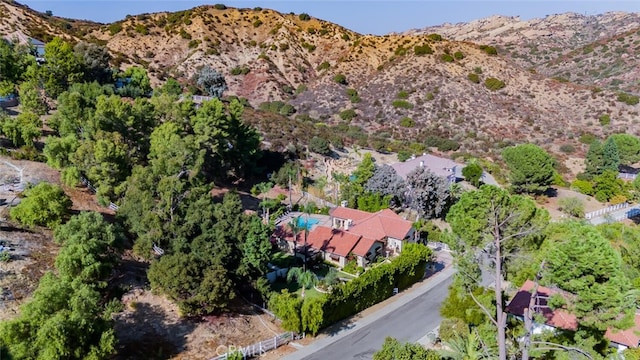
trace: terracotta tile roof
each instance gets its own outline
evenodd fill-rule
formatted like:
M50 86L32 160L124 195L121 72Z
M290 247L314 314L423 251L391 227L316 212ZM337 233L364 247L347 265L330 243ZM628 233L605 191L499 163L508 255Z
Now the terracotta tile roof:
M538 296L538 300L536 306L536 312L542 315L545 319L545 324L550 326L567 330L576 330L578 325L576 317L565 310L561 309L552 310L547 304L547 300L551 295L562 292L542 286L538 286L537 292ZM507 312L519 316L524 316L524 309L528 308L534 285L533 281L527 280L522 286L514 297L507 306Z
M538 286L537 292L539 297L536 312L544 316L546 325L567 330L576 330L578 325L576 316L563 309L556 309L555 311L548 307L546 299L552 295L559 293L565 296L571 297L572 295L563 291L542 286ZM635 325L629 329L620 331L615 331L609 328L605 333L605 337L612 342L630 347L638 347L640 343L640 314L635 313ZM533 281L527 280L507 306L506 311L514 315L523 316L524 310L528 307L534 285Z
M384 239L388 236L398 239L404 239L411 229L412 225L410 221L403 219L390 209L381 210L375 213L371 213L344 207L338 207L332 212L332 216L339 218L354 220L347 231L356 234L373 239L378 240Z
M615 331L609 328L605 333L605 337L612 342L634 348L638 347L640 343L640 314L636 313L634 320L634 326L629 329L620 331Z
M365 257L373 245L376 241L376 240L370 238L364 237L363 236L353 249L352 252L356 255L360 256Z
M343 219L350 219L355 221L353 222L365 219L371 216L373 214L368 212L350 208L340 206L335 208L330 211L331 216Z
M361 237L358 235L350 233L337 229L333 229L323 226L317 226L314 230L309 233L307 237L307 245L315 249L346 257L357 245Z

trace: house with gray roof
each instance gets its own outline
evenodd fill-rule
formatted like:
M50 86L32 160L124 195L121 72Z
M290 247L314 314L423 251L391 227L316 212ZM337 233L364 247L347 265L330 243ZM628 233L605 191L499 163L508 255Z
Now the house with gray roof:
M463 179L462 172L463 165L459 164L452 160L428 154L423 154L422 156L414 157L405 161L392 164L391 165L399 176L406 180L408 174L419 167L425 167L433 173L438 176L446 178L452 183Z

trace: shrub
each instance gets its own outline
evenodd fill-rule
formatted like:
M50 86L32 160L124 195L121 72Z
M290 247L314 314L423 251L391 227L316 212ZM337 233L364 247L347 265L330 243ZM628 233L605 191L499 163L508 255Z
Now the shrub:
M393 106L396 108L408 109L412 109L414 105L404 100L395 100L392 102L392 106Z
M309 14L305 13L301 13L298 17L299 17L299 19L303 21L307 21L311 20L311 18Z
M345 75L341 73L337 74L336 74L333 79L336 83L343 85L347 85L348 83Z
M122 27L123 28L121 23L113 23L108 26L108 30L109 30L111 36L112 36L122 31Z
M436 33L432 33L427 36L428 38L434 41L442 41L442 36Z
M447 139L437 136L429 135L425 140L425 146L430 147L436 147L440 151L454 151L458 150L460 146L459 143L453 140Z
M482 74L483 72L481 67L475 67L474 69L474 73L478 74Z
M495 47L486 45L480 45L480 47L479 48L487 54L490 55L497 55L497 50Z
M490 77L492 78L487 78L484 83L485 87L489 89L489 90L496 91L501 89L505 87L505 83L502 81L496 78Z
M19 204L11 209L10 215L23 225L32 226L45 226L53 228L62 223L63 220L69 213L72 203L70 199L58 185L45 182L39 184L25 190L23 194L25 196Z
M415 125L415 121L408 117L405 117L400 120L400 126L408 128L413 128Z
M618 101L623 102L628 105L635 105L639 103L640 102L640 98L637 96L624 93L619 93L617 99Z
M197 48L200 43L199 40L191 40L188 45L188 46L190 49Z
M403 90L402 89L399 93L398 91L397 98L400 99L407 99L409 95L407 91Z
M454 59L450 54L446 54L446 53L441 55L441 60L445 62L453 62L454 60Z
M352 103L359 103L361 100L357 91L358 90L352 89L354 88L350 88L346 90L346 93Z
M181 38L188 40L190 40L192 38L191 34L190 34L183 28L180 29L180 34Z
M214 8L218 10L223 10L227 9L226 5L222 4L216 4L215 3Z
M339 113L339 117L343 120L347 121L351 121L353 118L357 116L357 114L354 109L347 109L345 110L344 110Z
M474 83L478 84L481 81L479 75L475 73L469 73L467 77L468 79Z
M597 139L595 135L590 133L584 133L580 135L579 141L584 144L586 144L588 145L592 143Z
M399 162L403 162L411 158L412 155L413 154L406 150L402 150L397 153L397 158Z
M586 195L590 195L590 196L594 194L594 189L592 183L586 180L581 180L579 179L574 181L571 185L571 189L579 192Z
M234 75L245 75L249 73L251 69L246 66L241 66L243 67L237 66L231 70L231 74Z
M414 54L417 56L433 54L434 51L433 50L428 44L424 44L422 45L416 45L414 48Z
M136 24L135 29L136 32L142 34L142 35L146 35L149 34L149 30L148 29L145 25L141 24Z
M260 27L263 23L260 19L255 20L253 23L252 22L254 28Z
M576 197L568 197L566 198L562 198L558 200L558 204L559 210L567 214L581 219L584 215L584 206L583 201Z
M331 150L329 145L329 141L321 137L315 136L310 140L309 145L309 150L316 153L323 155L329 155L331 154Z
M600 116L599 119L600 124L603 126L609 125L611 121L610 115L608 114L604 114Z
M325 70L330 68L331 66L329 62L325 61L324 61L316 67L316 70L319 71Z
M457 60L461 60L464 59L464 54L460 51L456 51L454 54L454 58Z
M285 104L279 109L278 113L284 116L289 116L295 113L296 111L295 107L289 104Z
M569 154L574 153L575 151L575 147L571 144L564 144L560 146L559 150L564 153Z

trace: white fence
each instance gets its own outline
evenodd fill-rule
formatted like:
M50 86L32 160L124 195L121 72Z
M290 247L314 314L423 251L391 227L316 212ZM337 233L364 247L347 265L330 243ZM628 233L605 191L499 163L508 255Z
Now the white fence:
M629 207L630 204L625 202L620 204L614 205L591 212L585 214L585 218L587 219L591 219L595 217L606 215L608 213L622 209Z
M625 173L620 172L619 174L618 172L618 178L625 180L635 180L638 175L637 174Z
M237 352L241 353L244 359L265 354L266 352L277 348L290 342L290 341L300 338L291 332L287 332L266 340L244 347L238 347L228 346L228 351L224 354L219 355L208 360L226 360L231 355Z
M83 177L80 178L80 179L83 185L85 185L89 190L91 192L94 194L98 191L96 189L87 178ZM110 202L108 206L108 208L114 211L117 211L119 208L119 206L112 202Z

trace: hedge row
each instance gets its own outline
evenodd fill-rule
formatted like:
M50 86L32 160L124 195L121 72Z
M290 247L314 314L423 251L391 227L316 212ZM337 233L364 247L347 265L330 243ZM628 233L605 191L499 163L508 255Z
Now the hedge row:
M395 258L389 263L383 264L367 271L359 277L345 284L335 287L331 293L322 298L310 299L294 299L290 293L277 294L271 298L270 307L279 318L283 321L282 325L285 329L298 332L305 331L314 335L321 329L355 314L392 296L394 288L398 288L399 291L404 290L423 278L427 264L431 257L432 253L428 247L418 244L407 244L400 256Z

